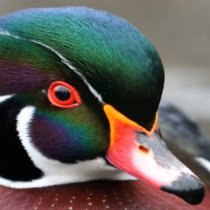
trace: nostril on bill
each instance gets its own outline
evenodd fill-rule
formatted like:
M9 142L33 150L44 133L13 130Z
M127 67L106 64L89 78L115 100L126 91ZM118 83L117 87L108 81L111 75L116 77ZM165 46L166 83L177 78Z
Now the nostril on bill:
M149 152L148 148L142 145L140 145L139 148L140 151L147 154L148 152L149 154Z
M190 204L197 204L201 203L204 197L205 193L205 189L204 185L201 181L196 178L192 176L187 174L183 174L181 178L181 179L174 181L171 186L162 186L161 188L162 190L176 195L180 197Z

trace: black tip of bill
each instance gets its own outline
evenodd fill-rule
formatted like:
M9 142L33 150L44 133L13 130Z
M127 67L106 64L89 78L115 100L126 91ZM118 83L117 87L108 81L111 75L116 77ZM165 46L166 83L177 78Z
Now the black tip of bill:
M199 180L191 175L183 174L183 176L178 180L173 182L171 186L162 186L161 188L162 190L176 195L180 197L190 204L196 205L197 204L201 203L204 197L205 193L205 188L203 183Z

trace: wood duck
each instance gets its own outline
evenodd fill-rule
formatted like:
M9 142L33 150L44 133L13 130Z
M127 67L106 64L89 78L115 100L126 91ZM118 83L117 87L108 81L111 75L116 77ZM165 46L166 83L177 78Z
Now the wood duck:
M0 128L0 184L8 187L19 188L41 187L69 183L82 182L101 179L126 180L140 179L159 189L175 194L192 204L200 203L204 196L204 185L197 176L171 154L162 140L158 126L158 116L157 112L164 84L164 72L161 60L155 48L137 29L125 20L106 12L80 7L67 7L61 8L29 9L4 16L0 18L0 116L1 123Z

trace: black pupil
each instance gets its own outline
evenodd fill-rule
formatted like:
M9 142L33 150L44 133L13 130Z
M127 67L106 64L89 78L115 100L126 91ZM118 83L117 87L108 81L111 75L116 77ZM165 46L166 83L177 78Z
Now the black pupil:
M69 89L63 86L58 86L57 88L56 86L55 93L56 97L61 101L65 101L69 99L71 97L71 93Z

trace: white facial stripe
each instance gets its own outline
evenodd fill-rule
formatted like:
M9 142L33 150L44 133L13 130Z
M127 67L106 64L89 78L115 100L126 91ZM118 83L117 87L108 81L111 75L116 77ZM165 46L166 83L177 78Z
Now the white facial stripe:
M53 48L51 46L41 43L41 42L30 39L29 40L24 38L19 37L11 34L7 31L4 30L0 28L0 34L13 37L14 38L23 40L30 41L37 44L42 46L46 48L58 56L65 65L76 73L83 81L87 86L91 92L99 101L99 102L103 103L103 101L102 97L92 86L87 80L84 76L77 68L73 66L69 60L67 59L61 54Z
M17 36L13 35L12 35L7 31L1 28L0 29L0 34L3 35L9 36L13 37L17 39L23 39Z
M40 42L33 40L29 40L44 47L48 49L57 55L65 65L66 65L78 75L83 81L87 86L93 95L102 103L103 103L103 101L102 97L90 84L81 72L79 72L77 68L72 65L69 60L68 60L57 51L53 48L47 45Z
M203 167L210 173L210 161L202 157L199 157L195 158L196 161L197 162Z
M5 35L10 36L9 32L6 31L1 28L0 29L0 33L1 35Z
M4 96L0 96L0 103L2 103L9 99L13 97L15 95L6 95Z
M44 156L33 144L30 135L30 123L32 122L35 110L35 107L29 106L25 106L20 112L17 117L17 127L18 135L22 144L30 158L35 166L41 170L45 174L41 178L30 181L16 181L14 182L10 180L0 177L0 185L2 185L14 188L28 188L49 186L61 184L73 183L89 181L94 180L136 180L136 178L130 175L118 170L118 169L106 164L106 162L103 158L99 157L93 160L81 161L74 164L67 164L59 162L60 161L50 159ZM65 64L72 70L81 77L81 78L95 97L101 102L103 103L103 100L100 94L90 85L86 79L75 67L71 65L69 61L58 52L54 49L49 46L43 44L39 42L32 40L27 40L40 45L50 50L58 56L64 64ZM24 40L26 39L13 35L6 31L0 28L0 34L13 37L14 38ZM12 97L13 95L2 98L2 102Z
M17 127L18 135L22 144L35 166L41 170L44 174L44 176L38 179L30 181L23 182L23 181L18 182L14 182L0 177L0 184L11 187L16 188L27 188L48 186L62 184L88 181L95 180L137 180L134 177L122 172L115 168L107 164L103 158L99 157L93 160L82 161L75 164L67 164L59 162L60 161L50 159L41 154L37 148L33 144L30 135L30 125L33 119L35 107L29 106L25 106L20 112L17 117Z

